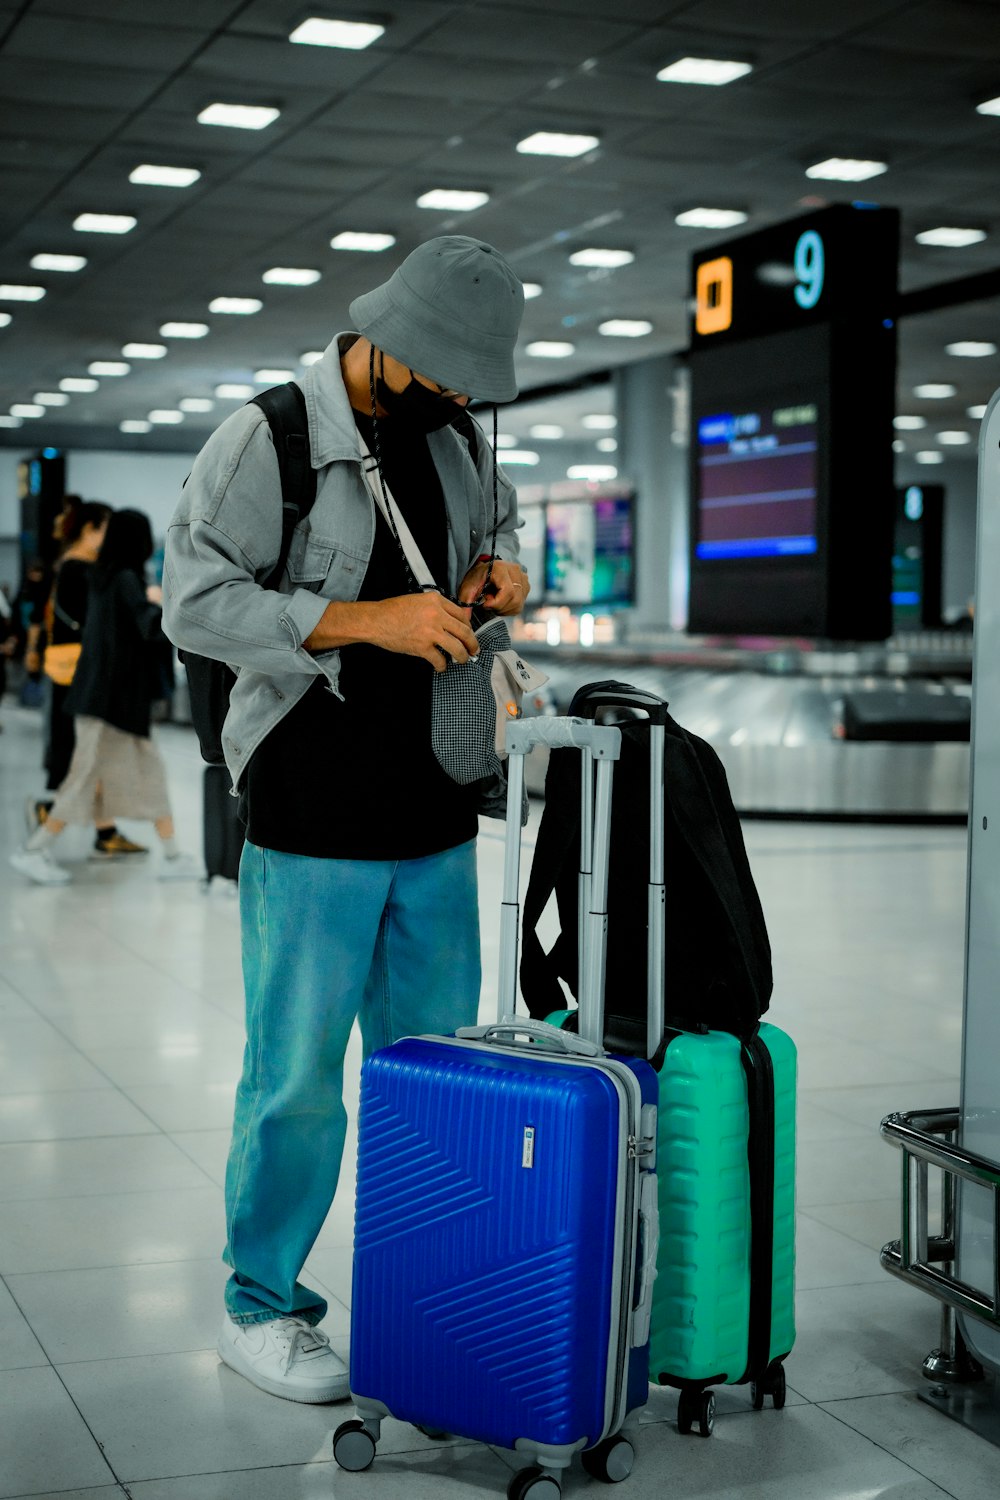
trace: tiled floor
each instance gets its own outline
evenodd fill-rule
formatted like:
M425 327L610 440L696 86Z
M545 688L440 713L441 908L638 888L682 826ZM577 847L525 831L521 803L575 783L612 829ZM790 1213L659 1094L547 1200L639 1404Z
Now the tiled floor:
M81 861L87 840L75 842L72 886L56 891L26 886L0 861L0 1497L57 1496L70 1500L314 1500L502 1497L515 1457L463 1442L436 1447L410 1428L388 1422L374 1469L356 1477L331 1463L330 1434L345 1408L304 1408L263 1395L219 1364L213 1351L223 1279L221 1182L242 1039L236 906L228 891L157 884L145 868L99 868ZM897 1233L897 1157L877 1136L878 1120L891 1109L956 1103L960 1045L965 838L960 829L748 825L747 838L772 933L777 981L772 1017L797 1037L801 1061L798 1342L788 1367L791 1390L785 1411L752 1414L744 1390L723 1390L713 1441L677 1436L674 1394L656 1389L641 1419L636 1469L622 1496L716 1500L995 1500L1000 1491L1000 1452L916 1401L920 1361L937 1340L937 1307L881 1272L876 1249ZM21 838L21 801L37 784L38 718L5 705L0 750L0 852ZM350 1298L351 1183L346 1179L310 1261L310 1275L331 1296L330 1335L345 1342ZM201 769L190 734L163 730L182 842L198 847ZM492 824L481 841L485 969L494 974L501 847ZM568 1497L599 1490L576 1468L565 1485Z

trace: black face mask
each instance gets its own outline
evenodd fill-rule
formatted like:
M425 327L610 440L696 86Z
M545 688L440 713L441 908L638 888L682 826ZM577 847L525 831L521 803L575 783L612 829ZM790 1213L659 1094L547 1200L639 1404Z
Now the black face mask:
M453 422L462 414L464 408L454 401L435 393L419 383L410 371L410 381L401 391L397 392L388 387L382 375L376 380L376 396L378 402L389 416L424 433L436 431Z

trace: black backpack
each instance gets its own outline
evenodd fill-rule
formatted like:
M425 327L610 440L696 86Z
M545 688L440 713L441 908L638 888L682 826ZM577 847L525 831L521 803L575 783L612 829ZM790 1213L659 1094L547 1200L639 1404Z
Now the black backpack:
M631 1051L644 1051L647 996L647 886L649 870L649 719L634 714L645 703L660 706L665 727L664 780L666 915L665 972L667 1024L689 1029L708 1027L752 1038L772 992L771 956L766 926L722 764L711 746L676 723L660 701L623 682L603 681L579 689L568 713L591 719L617 704L609 716L622 730L621 757L614 772L609 880L606 985L606 1033L609 1043ZM552 750L545 785L545 801L524 907L521 990L531 1015L540 1019L567 1006L560 979L577 995L578 883L580 826L580 755L573 749ZM536 927L554 890L561 930L551 953L544 953Z
M316 473L311 464L305 399L299 385L289 382L258 394L253 400L264 412L271 430L280 474L282 510L282 538L278 560L261 586L271 589L278 589L286 565L295 527L311 510L316 494ZM223 662L185 651L179 654L186 668L189 686L191 714L203 759L212 765L223 765L225 761L222 745L222 730L229 709L230 693L236 678L230 667Z

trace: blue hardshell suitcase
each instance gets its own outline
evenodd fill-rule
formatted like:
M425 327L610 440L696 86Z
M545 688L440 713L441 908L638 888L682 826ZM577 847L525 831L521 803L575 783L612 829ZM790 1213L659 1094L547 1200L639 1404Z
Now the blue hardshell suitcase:
M342 1467L358 1470L371 1463L384 1416L519 1451L531 1466L514 1477L510 1492L529 1500L559 1496L561 1474L578 1450L588 1471L604 1479L625 1479L635 1455L620 1430L627 1414L647 1400L649 1320L658 1240L655 1148L658 1083L645 1059L607 1057L598 1040L513 1016L523 752L540 739L579 746L598 774L589 919L590 1018L601 1038L607 840L612 766L620 731L570 720L528 720L509 728L510 772L501 963L501 1018L494 1026L466 1028L455 1036L407 1038L368 1058L362 1071L352 1312L351 1389L358 1415L335 1433L333 1453Z

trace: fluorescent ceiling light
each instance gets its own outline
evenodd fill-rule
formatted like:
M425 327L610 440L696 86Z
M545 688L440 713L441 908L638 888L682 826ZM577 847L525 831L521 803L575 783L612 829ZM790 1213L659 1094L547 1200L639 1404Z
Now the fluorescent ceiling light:
M41 300L46 294L46 289L42 287L16 284L0 284L0 300L26 302L33 302Z
M12 316L8 313L4 312L0 312L0 329L9 326L12 321Z
M37 392L33 398L33 403L49 407L59 407L67 405L70 399L68 394L61 392Z
M914 387L914 394L920 399L946 399L952 397L957 393L954 385L946 383L928 383Z
M0 415L0 428L19 428L22 424L22 419L13 415Z
M135 167L129 175L129 181L138 185L162 186L176 188L186 188L198 181L202 175L199 169L150 164L142 164Z
M544 440L557 440L564 437L564 428L556 424L537 424L529 427L529 436L535 439Z
M974 358L991 356L997 353L997 344L986 341L965 340L952 343L946 346L946 353L954 356Z
M337 250L375 253L383 251L395 244L395 237L391 234L371 232L351 231L341 231L330 240L330 247Z
M99 380L88 377L67 377L59 380L59 389L64 392L77 393L91 393L99 389Z
M502 465L536 466L540 460L539 454L530 450L520 449L504 449L502 460Z
M93 376L104 377L123 377L130 373L131 366L126 361L112 361L98 360L91 363L88 367L88 373Z
M592 135L538 131L518 142L515 149L520 153L570 158L578 157L600 145L599 137Z
M535 341L527 345L526 352L529 356L541 358L565 358L571 356L575 351L575 345L569 342L557 341Z
M292 369L274 368L262 368L254 372L254 379L257 383L274 384L284 383L292 379L295 373Z
M311 17L300 24L289 36L288 41L297 44L312 45L354 50L365 49L385 33L385 27L377 24Z
M677 214L674 221L680 227L723 229L737 226L747 222L748 214L740 210L705 207L696 207Z
M925 450L917 452L914 456L917 462L925 465L940 464L944 462L944 454L936 450Z
M519 440L515 435L506 433L498 433L496 441L496 445L498 449L511 449L516 448Z
M171 338L198 339L205 337L209 331L208 324L192 322L168 322L160 327L159 332L162 337Z
M987 115L1000 115L1000 95L984 102L976 106L977 113Z
M130 232L138 222L133 216L127 215L92 213L84 213L77 216L72 225L73 229L79 232L99 233L120 235Z
M541 295L543 291L542 285L531 282L522 282L522 288L525 300L531 300Z
M156 409L148 412L148 419L150 423L162 425L175 425L184 421L184 411L173 409Z
M648 335L654 330L651 322L644 320L612 319L599 324L598 333L604 336L633 338Z
M206 107L197 116L198 122L206 125L219 126L252 130L260 130L265 128L278 118L280 112L278 108L215 102Z
M984 403L967 407L967 415L974 420L982 420L986 413L987 407Z
M808 178L852 182L864 181L884 173L888 170L887 163L871 160L832 157L805 169Z
M38 418L45 415L46 409L44 405L27 403L15 403L10 408L10 415L19 418Z
M567 477L573 479L599 482L617 478L618 474L617 468L613 465L595 464L581 464L579 465L571 465L567 470Z
M220 399L229 400L247 400L255 394L255 388L249 384L229 383L224 383L215 387L215 396Z
M87 258L82 256L63 254L39 253L32 257L30 263L31 269L68 273L80 271L87 265Z
M215 405L214 401L208 398L200 398L195 397L181 399L178 404L181 411L188 413L205 413L213 410Z
M128 359L159 359L167 355L167 347L161 344L143 343L128 343L122 347L122 354Z
M437 188L423 193L417 200L417 206L427 209L449 211L465 212L474 210L483 206L489 201L489 194L481 191Z
M923 428L927 425L926 418L918 415L899 415L894 418L893 425L898 430L918 430Z
M259 312L264 304L258 299L252 298L220 296L213 299L209 305L209 311L216 314L237 315L250 315Z
M713 86L722 86L752 72L752 65L744 62L700 57L684 57L661 69L656 75L658 81Z
M892 444L892 449L894 453L902 453L906 452L906 446L905 442L899 439L895 439Z
M618 447L618 442L616 438L608 436L597 439L595 446L599 451L608 453L617 451Z
M301 286L312 285L321 278L321 273L317 270L304 268L282 267L272 267L264 273L262 279L265 283Z
M620 268L635 261L635 254L629 250L589 247L574 252L569 256L570 263L577 266L601 268Z
M149 421L138 419L127 419L119 422L119 430L124 433L146 433L150 431L152 425Z
M917 243L924 245L959 248L982 242L987 237L985 231L978 229L942 226L918 233L915 237Z
M590 430L613 430L618 425L616 416L610 413L590 413L582 416L581 423L584 428Z
M972 440L971 434L963 430L946 430L938 433L936 441L945 446L962 446L970 444Z
M324 351L318 350L311 350L303 353L300 357L300 363L304 366L310 366L318 362L322 359Z

